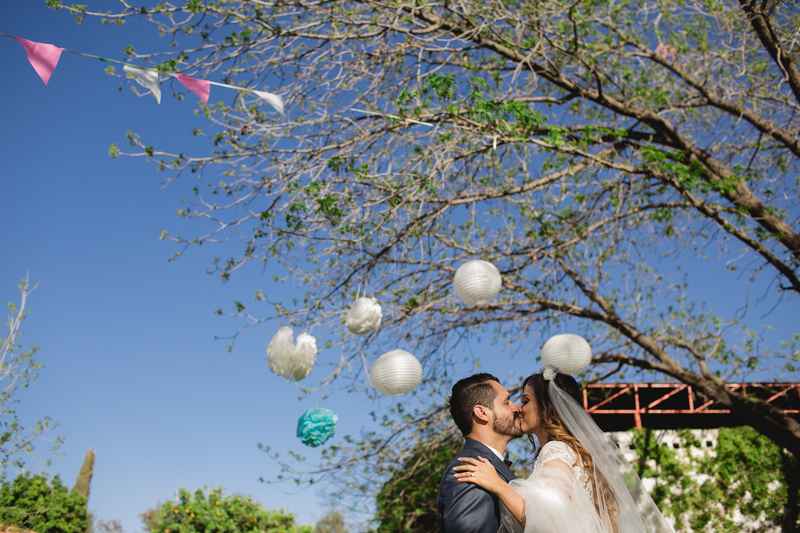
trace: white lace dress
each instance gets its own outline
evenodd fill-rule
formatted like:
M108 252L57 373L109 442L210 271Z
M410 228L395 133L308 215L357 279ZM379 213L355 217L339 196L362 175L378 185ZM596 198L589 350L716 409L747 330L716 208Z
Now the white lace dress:
M510 482L510 486L525 500L526 524L523 533L607 533L595 509L591 484L575 452L565 443L558 441L550 441L543 446L528 479L517 479ZM501 514L502 520L500 532L522 532L523 528L505 507L501 505Z

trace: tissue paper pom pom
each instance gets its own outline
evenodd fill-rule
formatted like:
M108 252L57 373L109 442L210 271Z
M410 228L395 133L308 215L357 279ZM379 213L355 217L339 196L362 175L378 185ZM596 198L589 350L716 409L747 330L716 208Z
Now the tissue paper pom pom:
M373 330L380 326L382 316L381 307L375 298L365 297L361 297L356 300L351 307L344 323L352 333L361 335Z
M298 421L297 432L297 437L305 444L309 446L314 447L321 445L334 435L335 430L338 417L332 410L324 408L317 407L308 410Z
M461 265L456 271L453 282L456 293L465 303L473 305L483 305L487 303L498 294L502 286L501 274L493 264L482 260L471 260Z
M311 373L318 350L317 350L315 338L305 333L299 334L296 347L293 342L293 330L288 327L281 327L270 342L267 348L267 359L271 371L288 379L298 381L306 377Z

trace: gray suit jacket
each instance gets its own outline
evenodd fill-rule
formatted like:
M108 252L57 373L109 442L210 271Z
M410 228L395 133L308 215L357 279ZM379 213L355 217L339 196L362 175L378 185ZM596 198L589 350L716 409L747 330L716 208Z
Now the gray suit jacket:
M467 439L463 450L448 466L440 482L437 498L439 529L441 533L497 533L500 526L499 499L472 483L461 483L454 476L453 467L466 464L458 461L458 457L483 457L491 461L500 477L508 482L516 477L499 457L485 445L472 439Z

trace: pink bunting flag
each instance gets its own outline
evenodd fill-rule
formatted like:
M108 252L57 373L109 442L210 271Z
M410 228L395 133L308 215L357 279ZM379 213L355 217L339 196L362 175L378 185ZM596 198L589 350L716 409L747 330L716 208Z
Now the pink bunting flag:
M15 37L26 50L28 59L35 70L46 85L48 84L50 77L56 67L63 49L50 44L34 42L19 37Z
M177 78L187 89L195 94L203 101L204 105L207 105L210 93L210 82L205 80L200 80L180 74L178 74Z

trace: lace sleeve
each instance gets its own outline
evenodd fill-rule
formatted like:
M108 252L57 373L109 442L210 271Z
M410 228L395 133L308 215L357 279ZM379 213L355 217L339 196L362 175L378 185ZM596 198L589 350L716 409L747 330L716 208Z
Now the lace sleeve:
M510 485L525 501L526 523L524 533L559 533L590 532L598 531L593 514L593 506L586 495L579 480L575 477L575 454L565 445L559 441L546 444L537 460L532 473L528 479L511 481ZM501 507L501 531L520 533L523 529L507 509Z

